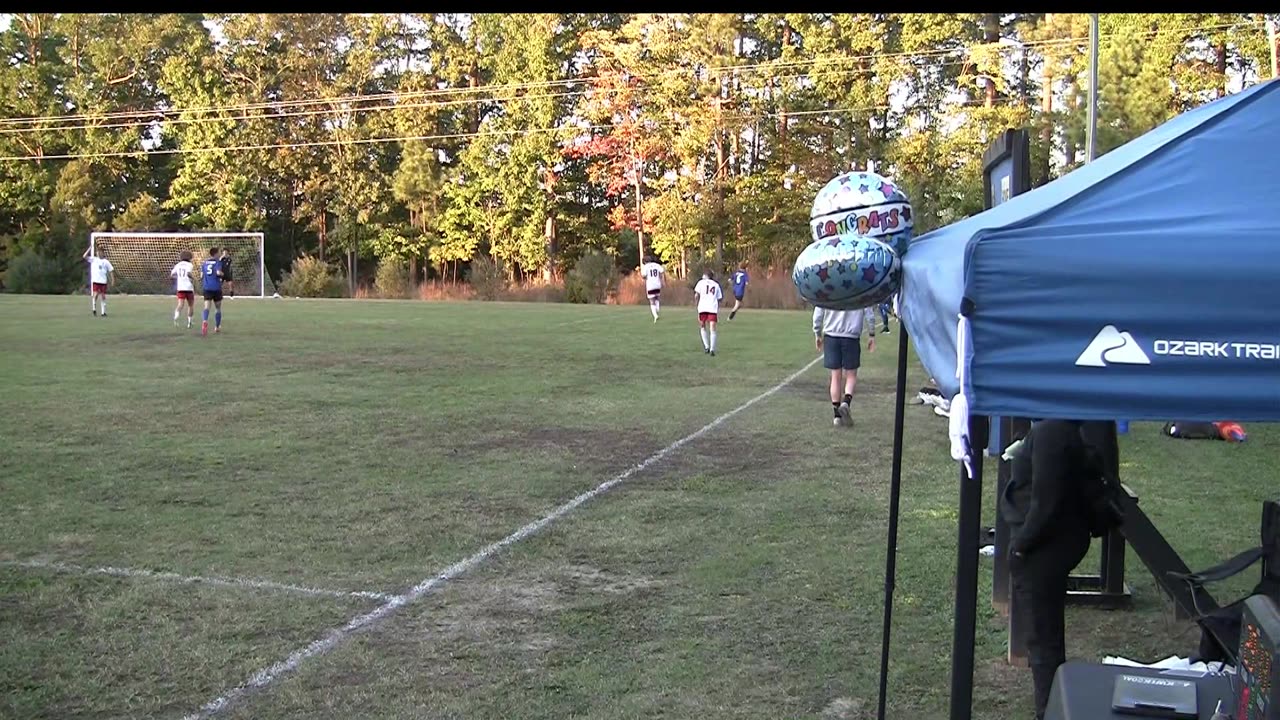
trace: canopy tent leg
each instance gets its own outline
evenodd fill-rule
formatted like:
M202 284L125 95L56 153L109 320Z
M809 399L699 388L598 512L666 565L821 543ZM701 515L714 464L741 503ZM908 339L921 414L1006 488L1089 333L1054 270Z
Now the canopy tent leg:
M891 470L890 501L884 587L884 604L877 715L877 720L885 720L892 613L896 570L896 546L898 531L907 374L908 333L905 323L900 323L896 390L893 450Z
M983 449L987 444L988 423L986 417L971 415L969 419L969 438L973 478L968 477L964 464L959 464L960 490L957 535L957 569L955 581L955 614L952 655L950 720L971 720L972 707L979 559L979 538L983 476Z

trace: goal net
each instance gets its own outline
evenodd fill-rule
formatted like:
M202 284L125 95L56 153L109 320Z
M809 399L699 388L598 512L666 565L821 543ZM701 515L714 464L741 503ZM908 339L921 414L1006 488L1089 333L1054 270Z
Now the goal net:
M275 288L264 268L264 233L158 233L136 232L98 232L90 235L90 251L95 254L102 247L114 268L115 280L114 291L126 294L172 294L175 288L170 272L184 250L191 251L197 277L193 278L199 293L201 260L207 258L210 247L226 248L230 252L233 283L232 288L237 296L265 297L275 292Z

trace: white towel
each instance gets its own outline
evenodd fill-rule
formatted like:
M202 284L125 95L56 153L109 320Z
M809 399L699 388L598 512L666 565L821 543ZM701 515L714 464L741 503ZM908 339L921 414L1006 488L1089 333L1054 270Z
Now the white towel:
M969 417L968 402L965 393L966 370L965 365L966 346L968 341L968 319L962 315L958 315L957 338L957 354L956 377L959 381L960 391L950 402L949 411L949 435L951 443L951 456L956 460L963 461L968 478L973 478L972 455L968 433L969 429Z
M951 400L949 415L949 435L951 447L951 455L954 460L963 461L968 477L973 478L973 469L971 463L971 451L968 434L968 416L967 399L962 393L957 395Z

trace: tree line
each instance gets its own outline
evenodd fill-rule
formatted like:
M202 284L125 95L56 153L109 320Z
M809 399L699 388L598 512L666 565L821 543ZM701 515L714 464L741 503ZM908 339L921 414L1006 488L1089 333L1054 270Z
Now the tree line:
M787 265L808 240L808 209L816 189L841 170L871 168L893 176L909 193L921 232L982 210L981 155L992 137L1006 127L1030 127L1036 185L1083 162L1088 81L1088 16L1083 14L65 14L10 14L0 42L6 60L0 74L0 273L23 254L56 265L79 257L90 231L259 231L267 233L268 269L276 277L297 256L402 264L416 279L463 280L473 260L492 257L513 280L556 278L593 250L631 269L650 251L679 271L704 262ZM1182 111L1270 76L1271 52L1262 14L1153 13L1100 16L1098 152L1105 153Z

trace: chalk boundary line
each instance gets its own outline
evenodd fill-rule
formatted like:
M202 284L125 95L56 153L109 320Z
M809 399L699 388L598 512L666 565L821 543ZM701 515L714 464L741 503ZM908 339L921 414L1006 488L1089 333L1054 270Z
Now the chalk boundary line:
M125 578L142 578L186 584L202 584L240 589L281 591L312 596L342 598L356 598L387 601L396 596L389 593L366 591L345 591L290 584L267 580L234 577L182 575L172 572L109 566L90 567L54 561L30 560L15 561L0 561L0 566L47 570L68 574L91 575L102 575Z
M755 404L775 394L815 366L821 360L819 356L771 388L754 397L608 480L562 504L544 516L521 527L503 538L484 547L472 555L449 566L434 576L423 580L402 594L391 597L381 606L353 618L344 625L334 629L309 644L294 651L283 659L251 674L244 683L228 690L206 703L197 711L185 716L183 720L203 720L219 713L250 693L264 689L281 677L298 669L305 660L330 652L354 633L381 621L401 607L415 602L440 586L472 569L507 547L528 538L585 503L609 491L668 456L690 442L694 441Z

